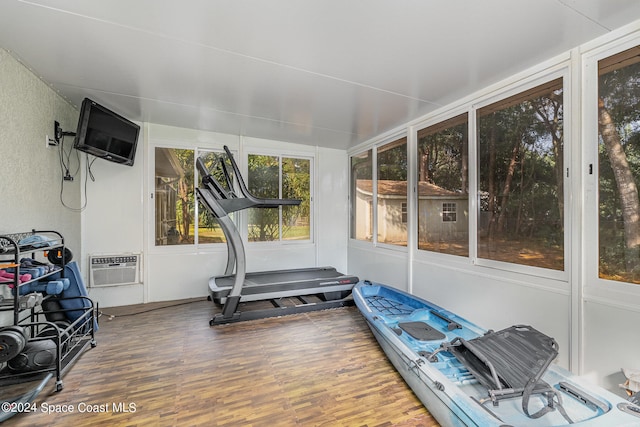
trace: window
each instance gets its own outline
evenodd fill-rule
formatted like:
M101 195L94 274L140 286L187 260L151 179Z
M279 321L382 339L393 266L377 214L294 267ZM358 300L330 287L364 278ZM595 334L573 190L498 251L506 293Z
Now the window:
M599 61L598 66L598 164L599 176L598 201L599 223L598 227L599 239L599 278L640 284L640 204L638 194L638 183L640 176L640 45L613 56Z
M442 221L445 222L456 222L457 220L457 207L456 203L443 203L442 206Z
M466 113L417 131L418 191L418 249L468 257L469 251L468 187L468 117ZM458 205L462 207L458 216Z
M408 204L405 202L403 202L401 207L402 223L405 224L407 223L408 217Z
M351 157L350 162L351 173L350 177L351 181L350 189L351 199L351 224L350 237L353 239L371 241L373 234L373 208L372 199L373 195L372 174L373 167L372 154L372 149L365 152Z
M225 237L216 219L200 204L196 216L195 189L197 183L194 179L194 161L196 154L200 155L213 174L223 183L221 172L215 165L221 157L219 153L211 152L197 152L197 150L172 148L155 147L155 246L183 245L225 242Z
M404 137L377 148L377 242L403 246L407 246L407 230L406 221L402 222L402 205L407 203L407 138Z
M564 228L563 111L563 86L560 78L477 110L479 202L477 240L477 254L481 258L564 271Z
M156 147L155 152L155 246L194 244L193 222L195 210L194 205L194 150Z
M296 206L292 205L282 207L282 240L311 240L310 216L311 164L310 159L290 158L282 158L282 197L289 199L297 199L301 200L301 204Z
M270 155L248 154L248 188L255 196L263 198L276 198L297 199L301 200L300 205L292 206L281 206L277 209L261 208L253 208L248 210L248 241L311 240L310 213L311 191L311 159L284 157Z
M224 186L227 191L234 191L233 184L234 177L230 159L221 152L205 151L199 151L199 157L204 163L210 173ZM198 243L222 243L226 242L226 238L216 218L200 203L198 203L198 213L196 226ZM223 170L220 164L223 160L226 165L226 169L232 184L230 188ZM237 214L233 213L229 215L233 219Z

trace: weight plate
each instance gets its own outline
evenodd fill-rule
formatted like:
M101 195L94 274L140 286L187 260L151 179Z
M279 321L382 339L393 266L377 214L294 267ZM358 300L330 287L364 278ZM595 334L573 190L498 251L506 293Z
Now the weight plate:
M16 331L14 327L11 327L0 330L0 363L7 362L19 354L24 348L26 344L26 340L23 333Z
M58 265L63 265L63 253L61 249L56 250L48 251L47 257L49 261L53 264ZM64 250L64 263L65 265L70 262L73 258L73 254L69 249L65 247Z

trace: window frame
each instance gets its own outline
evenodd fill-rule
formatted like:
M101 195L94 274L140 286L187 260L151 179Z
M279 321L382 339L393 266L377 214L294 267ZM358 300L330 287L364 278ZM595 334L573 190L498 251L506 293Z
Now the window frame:
M374 226L376 227L373 234L377 246L408 251L409 243L409 223L406 223L405 228L405 236L406 244L402 245L393 243L382 242L378 240L379 233L378 228L378 224L380 224L379 199L379 192L378 177L379 173L378 166L378 149L397 142L404 139L405 153L407 161L406 180L406 197L405 201L408 205L411 194L409 190L409 140L407 131L388 138L375 145L374 156L375 160L374 179L375 183L374 188L374 195L373 199L376 212Z
M412 199L410 170L411 156L410 152L411 142L410 133L406 128L401 131L390 134L385 137L363 147L356 151L348 153L349 177L348 176L349 188L349 244L364 247L374 247L401 252L408 252L412 244L411 241L412 207ZM407 208L407 221L406 225L407 241L407 245L400 245L378 241L378 224L379 220L378 203L378 149L388 144L404 138L405 142L407 153L407 196L406 200ZM370 240L355 239L354 232L355 221L351 219L354 213L354 202L352 189L353 179L351 167L351 159L366 153L371 149L372 167L372 196L367 205L372 207L367 214L371 219L372 229L372 235Z
M587 234L591 230L597 230L599 222L599 196L598 191L600 174L598 156L598 111L599 61L616 55L629 49L640 45L640 33L635 33L612 41L607 41L585 46L585 53L582 57L582 74L584 79L582 95L582 132L585 142L582 146L582 154L585 164L589 165L584 182L584 198L581 211L584 222L581 238L584 242L595 238L598 244L585 245L581 257L581 267L580 272L584 281L583 296L586 301L598 301L633 310L640 306L640 285L634 283L617 281L599 278L599 237Z
M415 257L426 261L446 261L454 263L467 265L472 263L471 251L475 236L472 227L474 223L473 206L475 206L473 194L475 194L475 181L472 176L472 168L475 163L475 132L475 121L472 117L474 113L472 107L468 105L464 105L452 109L426 120L421 121L412 126L412 135L414 142L411 148L415 157L410 162L414 170L411 175L411 185L415 188L412 192L414 205L413 212L415 220L415 227L413 231ZM467 160L468 164L467 179L469 187L466 207L468 214L468 255L460 255L444 252L429 250L420 248L419 226L420 222L420 196L418 188L419 161L417 157L418 143L418 134L425 129L435 126L439 126L466 114L467 128ZM463 206L458 201L458 205Z
M149 161L149 165L147 169L148 183L148 209L145 216L148 220L146 241L149 252L155 254L185 254L197 252L227 252L227 246L226 242L214 243L199 243L197 225L194 231L194 243L174 245L156 245L155 232L155 221L156 217L155 204L155 156L156 148L183 149L194 151L194 170L195 168L195 159L202 153L213 152L220 153L224 152L223 146L227 144L245 180L248 172L248 153L261 155L276 156L283 158L293 158L308 159L310 163L310 198L309 219L310 238L298 240L282 240L262 242L256 242L248 241L247 224L248 212L241 211L230 214L238 229L245 245L306 245L315 244L315 196L315 170L316 154L312 151L305 151L266 149L257 148L252 145L213 141L212 143L198 141L184 140L153 139L148 142L147 150ZM200 210L200 203L195 203L194 210L194 217L198 217Z
M202 243L199 240L199 223L200 205L195 194L195 188L197 187L200 177L195 164L196 159L203 153L208 153L212 152L221 154L225 152L222 147L210 147L194 146L187 143L173 142L162 142L160 143L151 143L149 147L150 158L150 165L149 170L150 182L149 229L149 248L154 252L193 252L193 250L222 249L226 249L226 242ZM165 149L189 150L193 151L194 160L193 164L194 174L194 201L193 212L195 220L193 224L194 230L193 238L194 242L174 245L156 245L156 212L155 201L156 197L155 174L156 159L155 155L158 148ZM240 216L236 213L230 214L234 223L239 224ZM230 150L234 156L237 156L237 149Z
M373 176L376 159L375 161L376 154L374 148L369 146L348 156L348 183L349 187L348 191L349 197L349 232L348 236L350 242L361 242L359 244L365 245L374 244L374 236L376 233L375 221L376 217L373 201L374 201L374 192L373 190L376 185L376 181ZM357 238L357 232L358 226L355 206L357 194L356 196L354 177L353 174L353 158L361 156L371 151L371 176L372 188L371 199L362 201L367 210L364 216L365 220L364 228L366 231L365 238Z
M554 280L558 280L558 287L562 288L561 282L568 282L571 271L572 224L571 217L573 199L570 197L572 186L573 170L572 155L572 124L563 127L563 174L564 180L563 187L564 213L563 217L564 227L563 245L564 267L562 271L535 266L525 265L483 258L479 257L477 248L478 218L480 207L479 174L480 168L478 150L477 115L480 109L526 92L557 79L562 79L563 95L563 116L568 124L573 118L571 101L572 97L572 83L569 66L565 61L540 73L536 73L521 81L507 86L501 90L492 93L472 105L469 120L469 141L470 147L469 154L470 158L469 163L474 165L475 171L470 170L470 194L473 194L474 205L470 212L470 261L475 265L521 274Z
M243 221L240 230L243 240L246 245L258 246L263 245L306 245L315 243L315 209L314 205L315 197L315 163L316 157L313 153L307 152L300 152L284 150L276 150L262 149L251 146L252 147L245 147L241 156L243 163L238 165L241 170L247 186L250 190L250 185L248 177L249 155L274 157L278 157L279 179L279 193L278 198L282 198L283 187L282 172L283 159L300 159L309 161L309 175L310 179L309 190L309 239L282 239L282 223L283 219L282 210L282 205L279 209L278 220L279 223L278 240L264 241L249 240L248 223L248 210L242 213Z

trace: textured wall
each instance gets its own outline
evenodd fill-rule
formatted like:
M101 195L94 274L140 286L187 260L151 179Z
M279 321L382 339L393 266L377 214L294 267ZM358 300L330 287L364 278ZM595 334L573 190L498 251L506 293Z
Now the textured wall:
M47 148L45 144L46 134L53 138L54 120L58 120L65 131L75 131L78 114L77 110L5 50L0 47L0 234L27 231L34 229L54 229L62 232L71 250L75 253L80 253L80 213L64 207L60 201L61 181L60 150L56 148ZM77 173L75 181L65 183L63 195L66 204L74 209L80 207L81 174ZM72 175L79 165L75 152L71 154ZM72 146L73 138L68 136L65 140L65 152ZM5 318L0 312L0 325ZM7 289L0 289L4 293Z

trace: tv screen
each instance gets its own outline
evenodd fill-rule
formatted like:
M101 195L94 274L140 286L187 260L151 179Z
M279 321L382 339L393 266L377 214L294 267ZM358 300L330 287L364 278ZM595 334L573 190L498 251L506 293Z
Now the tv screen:
M133 166L140 126L136 124L90 99L85 97L81 107L74 147L79 150L110 161L131 166Z

